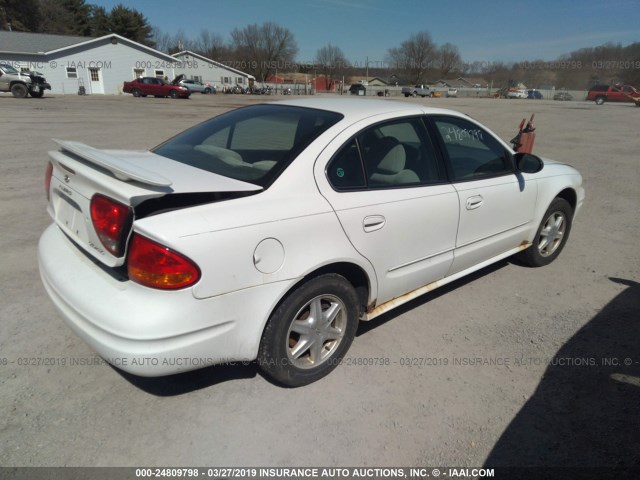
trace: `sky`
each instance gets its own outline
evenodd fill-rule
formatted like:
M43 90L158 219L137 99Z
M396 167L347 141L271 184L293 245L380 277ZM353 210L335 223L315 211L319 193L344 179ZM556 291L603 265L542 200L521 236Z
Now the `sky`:
M181 30L189 37L196 38L202 30L208 30L228 40L231 30L270 20L293 31L299 50L296 61L300 63L312 63L318 49L330 43L340 48L350 62L362 65L368 60L370 66L384 66L388 49L399 45L413 33L428 31L436 44L452 43L458 47L464 62L513 62L529 60L555 60L561 55L581 48L597 46L609 42L625 45L640 41L640 0L586 0L578 1L556 0L517 1L461 0L293 0L188 0L180 3L175 0L87 0L88 4L102 5L108 10L120 3L140 11L152 26L172 35Z

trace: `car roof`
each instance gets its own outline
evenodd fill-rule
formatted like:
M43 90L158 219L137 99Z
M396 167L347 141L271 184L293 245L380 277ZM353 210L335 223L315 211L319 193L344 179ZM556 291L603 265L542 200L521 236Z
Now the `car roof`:
M459 112L446 109L428 107L414 103L389 100L342 98L306 98L271 102L273 104L317 109L330 111L342 114L347 119L351 121L355 121L377 115L400 113L403 115L441 114L445 115L466 116Z

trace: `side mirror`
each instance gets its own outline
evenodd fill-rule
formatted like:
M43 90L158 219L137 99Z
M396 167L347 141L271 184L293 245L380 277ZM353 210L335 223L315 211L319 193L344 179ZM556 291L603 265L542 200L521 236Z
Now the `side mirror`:
M537 173L543 169L544 163L541 158L529 153L516 153L514 156L514 161L516 168L519 172L532 174Z

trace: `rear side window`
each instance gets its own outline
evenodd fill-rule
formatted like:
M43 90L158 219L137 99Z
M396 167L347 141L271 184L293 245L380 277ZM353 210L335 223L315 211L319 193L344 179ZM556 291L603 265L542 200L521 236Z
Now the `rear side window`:
M422 118L408 118L382 123L369 127L358 134L343 146L329 163L326 170L327 178L336 190L371 188L375 189L425 185L441 182L444 178L435 151L426 131Z
M352 139L338 152L327 168L327 176L331 184L338 190L349 189L356 189L365 187L366 185L364 173L358 145L356 140Z
M342 118L341 114L320 110L280 105L256 105L232 111L209 120L186 131L154 149L155 153L192 166L214 173L266 187L272 183L307 145Z

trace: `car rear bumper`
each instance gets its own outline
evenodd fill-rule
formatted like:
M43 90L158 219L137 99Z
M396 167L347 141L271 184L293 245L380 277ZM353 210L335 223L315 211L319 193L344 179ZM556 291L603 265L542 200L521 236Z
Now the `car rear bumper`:
M128 280L117 279L78 249L55 224L44 231L39 243L38 252L39 267L44 286L55 307L70 328L108 362L127 372L142 376L162 376L227 362L252 360L256 358L260 339L267 316L288 285L280 282L204 299L196 299L190 289L168 292L144 287Z

